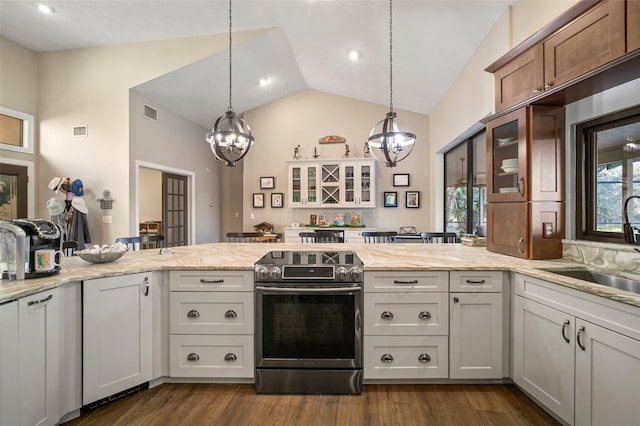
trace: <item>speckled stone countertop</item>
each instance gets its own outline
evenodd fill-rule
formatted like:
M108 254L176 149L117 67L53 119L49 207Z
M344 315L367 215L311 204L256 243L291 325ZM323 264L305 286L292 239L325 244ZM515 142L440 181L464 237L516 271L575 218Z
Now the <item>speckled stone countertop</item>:
M260 244L256 243L246 244L217 243L173 248L174 254L160 255L158 250L146 250L127 253L115 262L104 264L90 264L77 257L64 259L61 273L51 277L16 281L0 280L0 303L15 299L64 284L96 278L159 270L253 270L254 263L266 253L272 250L354 250L364 262L365 271L424 270L500 270L517 272L597 295L640 307L640 295L554 274L540 269L585 265L561 260L525 260L490 252L482 247L469 247L457 244L322 244L321 247L298 243ZM640 275L625 275L631 278L640 279Z

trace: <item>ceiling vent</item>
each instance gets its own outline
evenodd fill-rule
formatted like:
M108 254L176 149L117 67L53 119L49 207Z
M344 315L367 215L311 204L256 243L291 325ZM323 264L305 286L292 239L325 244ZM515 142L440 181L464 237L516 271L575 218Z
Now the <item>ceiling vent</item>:
M73 137L87 137L88 135L88 127L86 126L74 126L73 129Z
M145 104L144 107L144 116L149 119L155 121L157 121L157 110Z

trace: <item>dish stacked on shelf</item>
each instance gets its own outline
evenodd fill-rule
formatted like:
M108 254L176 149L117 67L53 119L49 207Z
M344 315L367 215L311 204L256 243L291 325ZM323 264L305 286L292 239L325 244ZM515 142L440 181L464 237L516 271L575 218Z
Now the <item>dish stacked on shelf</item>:
M509 173L518 171L518 161L517 157L512 159L506 159L502 161L502 165L501 168L505 173Z
M516 187L503 187L498 189L499 193L511 193L518 192L518 188Z

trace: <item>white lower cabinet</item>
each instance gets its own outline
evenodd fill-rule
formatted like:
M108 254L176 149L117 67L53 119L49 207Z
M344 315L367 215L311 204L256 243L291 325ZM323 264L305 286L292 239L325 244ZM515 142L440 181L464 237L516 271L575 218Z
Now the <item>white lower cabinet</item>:
M502 272L498 271L481 272L477 271L451 271L450 277L449 311L450 315L449 345L450 355L450 379L499 379L503 377L503 313Z
M15 425L20 424L19 417L19 406L20 396L18 391L19 375L18 328L18 302L16 301L0 305L0 414L0 425Z
M87 405L149 381L152 375L152 298L150 293L152 277L151 272L83 281L83 405Z
M640 308L517 274L514 301L514 321L512 329L513 349L513 381L566 423L580 425L636 425L640 415Z
M220 379L253 379L255 359L254 350L254 304L253 271L171 271L170 276L170 338L169 347L170 369L169 373L171 377L178 377Z
M364 380L409 379L415 380L448 378L449 370L448 334L449 330L448 295L448 272L440 271L423 271L397 272L366 272L364 287L364 336L363 353L364 363L363 374Z
M13 387L13 392L19 392L19 425L56 425L60 418L60 340L59 335L60 319L58 288L19 299L18 304L18 333L19 373L18 386Z
M578 319L576 323L577 332L576 340L575 425L632 425L640 423L640 342L612 331Z

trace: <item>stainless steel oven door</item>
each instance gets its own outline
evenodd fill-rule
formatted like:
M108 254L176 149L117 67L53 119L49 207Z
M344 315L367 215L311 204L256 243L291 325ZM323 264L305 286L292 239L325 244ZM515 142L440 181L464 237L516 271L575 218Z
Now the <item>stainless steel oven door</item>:
M286 288L256 286L256 368L331 368L335 369L362 368L362 290L360 286L335 288L319 287Z

